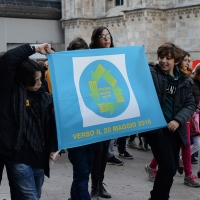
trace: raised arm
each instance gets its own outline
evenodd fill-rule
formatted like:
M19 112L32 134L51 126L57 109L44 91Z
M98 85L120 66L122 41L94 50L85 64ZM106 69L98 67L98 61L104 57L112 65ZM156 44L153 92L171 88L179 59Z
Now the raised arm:
M1 92L6 89L7 89L13 85L15 81L15 77L17 68L21 65L19 64L28 58L28 57L36 52L43 54L49 53L50 51L49 45L46 43L33 47L32 47L28 44L24 44L22 45L7 51L1 58L0 63L0 92Z

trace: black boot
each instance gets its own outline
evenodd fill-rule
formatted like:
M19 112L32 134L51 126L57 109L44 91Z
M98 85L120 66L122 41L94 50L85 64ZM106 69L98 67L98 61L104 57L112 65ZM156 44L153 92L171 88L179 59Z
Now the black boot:
M91 196L91 200L99 200L98 195L98 190L96 189L92 189L91 191L90 198Z
M105 189L103 185L103 183L102 183L100 184L99 185L99 196L103 198L111 198L111 196ZM105 185L105 184L104 183L104 185Z
M91 191L91 195L90 193L91 200L99 200L98 195L99 191L98 184L98 180L92 180L92 184L91 188L92 190Z

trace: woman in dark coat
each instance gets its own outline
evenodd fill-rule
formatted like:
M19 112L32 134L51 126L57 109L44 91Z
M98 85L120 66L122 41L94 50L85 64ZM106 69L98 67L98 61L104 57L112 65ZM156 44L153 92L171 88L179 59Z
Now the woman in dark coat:
M99 200L98 196L102 197L103 198L111 198L111 196L105 189L103 185L104 176L105 168L106 168L108 151L110 141L102 141L104 142L99 142L95 144L95 150L91 175L92 182L91 199L94 200ZM89 46L91 49L100 48L107 48L114 47L113 43L113 39L111 34L109 30L105 27L101 26L94 29L94 30L91 37L91 42Z

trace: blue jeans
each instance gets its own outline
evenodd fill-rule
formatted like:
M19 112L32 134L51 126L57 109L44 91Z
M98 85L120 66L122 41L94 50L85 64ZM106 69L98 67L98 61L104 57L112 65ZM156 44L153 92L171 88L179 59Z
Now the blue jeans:
M19 191L20 199L21 200L39 200L39 199L41 196L41 190L44 180L44 170L42 169L34 168L25 164L19 163L14 161L10 159L8 159L8 166L10 170L10 172L13 178L13 181L17 190Z
M88 191L88 186L89 176L91 172L93 160L94 150L94 144L90 144L90 145L81 146L81 147L72 148L68 149L68 155L69 159L73 166L73 180L71 188L71 200L89 200L91 199Z
M17 190L12 179L12 174L11 176L10 172L7 162L7 157L3 155L0 155L0 185L1 183L2 177L4 166L6 167L7 175L9 183L10 191L11 199L14 200L19 200L19 195Z

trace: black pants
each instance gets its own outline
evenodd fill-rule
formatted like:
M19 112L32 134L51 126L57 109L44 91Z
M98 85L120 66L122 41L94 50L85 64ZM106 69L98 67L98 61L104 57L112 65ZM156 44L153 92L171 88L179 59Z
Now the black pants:
M123 153L126 149L126 138L128 137L125 136L123 137L121 137L117 139L118 149L119 153L122 153L123 155ZM142 133L138 134L138 135L140 143L142 143L141 137L145 137L147 135L145 133ZM135 139L136 135L135 133L134 135L130 135L130 141L133 141Z
M146 133L139 133L138 135L139 141L142 145L142 142L141 137L145 137L144 138L146 137ZM130 140L131 142L135 139L136 135L135 133L134 135L130 135Z
M109 141L105 141L96 143L95 146L95 150L93 159L93 163L91 175L92 183L92 188L94 189L99 186L97 185L100 184L103 182L105 169L106 168L107 160L108 151L110 140Z
M170 191L173 181L173 177L175 176L177 167L178 165L179 152L180 148L181 140L179 135L178 132L169 132L167 128L160 130L155 133L151 134L146 134L147 139L152 149L153 154L158 164L158 169L155 180L154 184L153 189L151 192L151 200L168 200Z
M6 163L6 158L4 156L0 155L0 183L1 185L3 171L5 163Z
M68 149L68 157L73 166L73 181L71 187L71 193L70 191L71 196L70 200L83 199L87 200L91 199L88 190L88 186L89 176L91 172L92 167L94 150L94 145L96 144L88 144L90 145L86 145L78 147Z
M126 146L126 136L122 137L121 137L117 139L118 149L119 153L123 154L124 150L125 152Z

